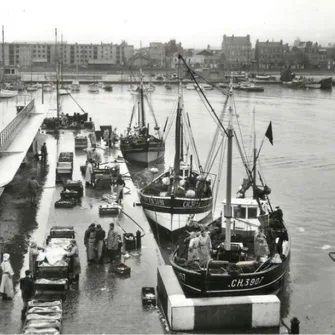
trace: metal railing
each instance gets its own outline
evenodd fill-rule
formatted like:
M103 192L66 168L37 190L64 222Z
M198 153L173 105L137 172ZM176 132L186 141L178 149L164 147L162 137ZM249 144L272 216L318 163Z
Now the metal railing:
M22 123L30 113L31 111L34 107L34 99L32 99L23 109L0 133L0 149L6 144L10 142L13 137L17 132L20 128L20 126Z

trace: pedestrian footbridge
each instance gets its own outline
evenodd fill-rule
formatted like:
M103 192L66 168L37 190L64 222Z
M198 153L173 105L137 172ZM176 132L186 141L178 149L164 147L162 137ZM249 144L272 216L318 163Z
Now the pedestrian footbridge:
M28 150L34 139L44 119L44 112L40 113L36 112L35 101L33 98L16 116L0 133L0 195L1 195L6 185L11 182L24 159Z

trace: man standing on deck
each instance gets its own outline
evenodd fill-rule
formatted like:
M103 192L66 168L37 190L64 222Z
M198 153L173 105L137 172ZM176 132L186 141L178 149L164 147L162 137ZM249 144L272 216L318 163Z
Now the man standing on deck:
M40 187L40 185L37 181L34 176L28 181L27 187L30 198L31 205L36 205L36 198L38 191Z

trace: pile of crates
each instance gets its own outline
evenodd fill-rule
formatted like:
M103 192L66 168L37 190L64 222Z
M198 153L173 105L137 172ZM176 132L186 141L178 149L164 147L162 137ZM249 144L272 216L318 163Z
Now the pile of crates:
M76 137L75 135L75 149L83 149L87 148L88 144L88 140L86 136L81 135L77 135Z
M44 334L57 335L61 333L62 323L62 316L63 312L61 300L48 301L34 300L29 301L25 317L25 321L23 327L23 334Z
M56 170L56 182L63 182L63 180L68 179L72 179L73 167L73 152L61 152L58 159Z
M44 334L57 335L61 333L62 320L63 314L62 302L65 297L69 287L69 281L72 277L69 259L59 264L56 263L43 265L44 261L38 262L36 270L35 289L36 291L34 299L29 301L25 316L25 321L23 327L23 334ZM48 249L57 248L63 248L69 245L71 239L75 238L74 228L71 226L55 226L50 229L45 248L47 256Z
M58 208L71 208L75 206L79 203L81 198L83 195L83 186L82 181L78 180L68 180L64 182L63 190L60 192L61 199L55 202L55 207Z

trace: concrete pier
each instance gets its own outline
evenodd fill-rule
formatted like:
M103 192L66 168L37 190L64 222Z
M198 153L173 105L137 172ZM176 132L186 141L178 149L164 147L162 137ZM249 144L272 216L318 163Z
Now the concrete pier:
M171 266L164 265L159 267L157 273L157 290L160 301L170 327L174 331L181 331L192 330L203 331L213 329L236 328L251 329L275 327L279 329L280 323L280 302L277 296L273 295L244 296L236 297L191 298L186 298L175 274Z

